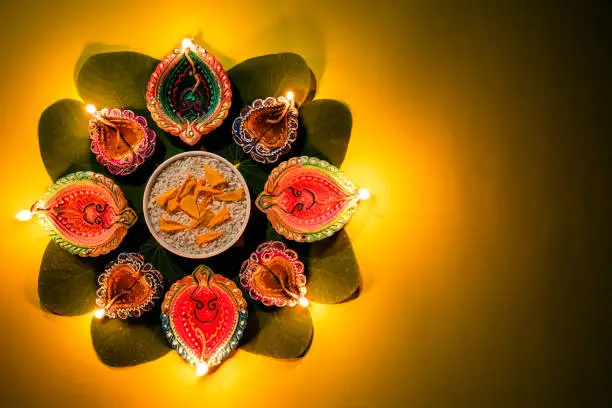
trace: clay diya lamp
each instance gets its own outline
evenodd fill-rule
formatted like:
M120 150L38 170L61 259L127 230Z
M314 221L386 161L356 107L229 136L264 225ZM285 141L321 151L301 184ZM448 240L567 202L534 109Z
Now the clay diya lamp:
M121 253L116 260L107 265L104 272L99 277L98 282L100 286L97 292L96 304L101 308L93 313L98 318L106 317L123 319L140 317L143 313L151 311L156 301L160 299L163 291L163 278L160 272L154 269L152 265L145 262L142 255L135 253Z
M213 272L210 268L202 265L196 268L192 274L174 283L167 293L162 306L162 327L169 342L188 363L196 368L196 374L200 376L222 363L234 351L246 328L247 315L246 302L240 289L230 280Z
M239 116L234 120L232 129L234 141L256 161L263 163L275 163L283 155L289 152L292 144L297 138L298 122L298 111L294 103L294 96L292 92L288 92L286 97L281 96L277 98L269 97L264 100L258 99L243 108Z
M89 134L91 141L90 147L98 162L107 168L114 175L126 175L132 173L149 157L153 154L156 143L156 133L149 127L145 118L135 115L131 110L109 109L105 108L99 111L92 105L86 105L86 111L93 115L89 122Z
M369 193L364 189L359 190L335 166L317 158L302 156L283 162L272 171L265 185L264 190L256 199L256 206L267 215L268 219L275 230L288 239L300 242L312 242L326 238L343 228L356 210L359 201L368 197Z
M305 296L307 291L305 286L306 280L304 273L304 264L299 260L296 252L287 248L282 242L270 241L260 245L242 265L240 275L240 282L254 300L260 301L267 306L275 306L279 307L300 305L306 307L310 303Z
M147 107L156 123L165 131L179 138L188 145L194 145L205 135L217 128L227 116L231 105L232 92L229 79L220 62L211 54L190 40L184 39L181 47L174 50L161 61L151 76L147 88L146 97Z
M36 215L54 241L61 247L74 254L85 257L94 257L108 252L118 247L129 229L137 221L137 214L130 208L120 188L104 175L92 172L75 172L57 180L37 202L31 207L31 214Z

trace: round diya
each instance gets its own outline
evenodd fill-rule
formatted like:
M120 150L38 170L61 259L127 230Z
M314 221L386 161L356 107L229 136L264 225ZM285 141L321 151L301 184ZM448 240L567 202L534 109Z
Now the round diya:
M276 98L258 99L241 110L240 116L234 120L232 129L234 141L243 148L244 152L250 154L254 160L263 163L275 163L283 155L289 152L291 148L291 143L297 139L298 119L298 112L293 103L293 99L282 96Z
M227 250L239 239L247 225L251 207L249 191L246 183L240 172L229 162L216 154L200 151L190 151L173 156L159 166L149 179L144 193L143 206L146 223L153 237L168 250L183 257L202 259L214 256Z
M317 158L302 156L283 162L272 171L265 185L264 190L258 197L256 201L256 206L267 215L268 219L275 230L286 238L300 242L312 242L326 238L343 228L357 208L357 204L360 198L356 187L335 166Z
M199 375L220 364L237 347L246 327L247 314L246 303L239 288L230 280L213 272L210 268L202 265L196 268L192 274L176 282L168 291L162 305L162 327L169 342L188 363L197 368Z
M229 79L220 62L203 48L195 44L190 40L184 40L181 48L176 49L165 57L159 64L151 76L147 89L146 96L147 106L154 120L162 129L171 134L178 137L188 145L195 145L203 135L207 134L217 128L227 116L230 108L232 93Z
M107 265L104 272L99 277L98 282L100 286L97 292L96 302L106 317L125 319L129 317L135 318L139 317L145 312L151 311L156 301L160 299L163 291L163 278L159 271L155 270L151 264L145 262L142 255L135 253L121 253L116 260Z
M93 106L88 104L87 109L93 116L89 123L89 133L91 141L90 147L98 162L107 168L114 175L126 175L134 172L140 164L153 154L156 143L156 133L149 127L145 118L135 115L131 110L109 109L105 108L97 112Z
M295 306L296 304L307 305L308 303L305 297L307 290L305 286L306 280L304 273L304 264L299 260L296 252L287 248L282 242L270 241L260 245L242 265L240 273L240 282L254 300L260 301L267 306Z
M104 175L92 172L75 172L57 180L47 191L32 207L32 212L38 216L53 240L61 247L74 254L85 257L94 257L108 252L118 247L129 229L137 221L137 214L130 208L120 188Z

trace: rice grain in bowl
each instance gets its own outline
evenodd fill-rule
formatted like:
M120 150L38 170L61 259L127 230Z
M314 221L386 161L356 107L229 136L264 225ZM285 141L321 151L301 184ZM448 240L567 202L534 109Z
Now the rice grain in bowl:
M149 179L144 193L143 208L145 219L150 232L161 245L170 251L183 257L199 259L208 258L219 254L230 248L241 236L248 222L251 206L250 197L247 184L241 174L230 162L213 153L201 151L190 151L173 156L160 165ZM216 171L225 178L226 183L217 188L226 193L244 190L244 196L236 201L223 201L216 199L212 193L203 194L196 199L199 205L208 197L209 202L206 208L216 215L225 207L229 213L229 219L213 227L208 227L205 223L192 229L184 229L173 232L162 231L159 223L188 226L195 219L180 208L173 212L169 212L167 207L160 205L156 199L175 188L179 190L189 175L203 185L206 181L205 165ZM219 237L201 245L196 242L196 237L222 232Z

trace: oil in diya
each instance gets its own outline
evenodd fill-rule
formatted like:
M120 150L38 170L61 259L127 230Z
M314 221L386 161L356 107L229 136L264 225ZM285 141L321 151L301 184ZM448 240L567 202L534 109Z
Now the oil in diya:
M246 302L240 290L233 281L215 273L208 267L201 265L195 269L193 273L174 283L167 293L162 306L162 327L169 342L188 363L196 368L197 375L203 375L209 370L219 365L233 352L242 336L246 327L247 315Z
M281 241L269 241L260 245L242 265L240 275L240 283L254 300L260 301L267 306L275 306L279 307L300 305L306 307L310 303L305 296L307 292L306 285L306 277L304 273L304 264L299 260L296 252L287 248Z
M300 242L313 242L329 237L343 228L356 210L359 201L368 197L369 193L364 189L358 189L339 169L325 161L313 157L301 156L281 163L272 171L261 194L257 197L256 206L266 214L273 228L280 234L289 239Z
M147 107L158 126L168 133L178 137L188 145L194 145L205 135L217 128L227 116L231 105L232 92L230 82L226 72L219 61L210 53L189 39L185 39L179 48L175 49L162 60L152 74L147 87L146 97Z
M104 272L99 277L98 282L100 286L97 292L96 304L101 308L93 313L98 318L107 317L125 319L129 317L138 318L144 313L152 310L156 301L160 299L163 291L163 276L150 263L146 263L143 256L137 253L121 253L116 260L107 265Z
M240 115L234 120L232 128L234 141L256 161L263 163L275 163L283 155L290 151L292 143L297 139L298 121L298 111L295 105L293 92L289 92L285 95L277 98L269 97L264 100L258 99L242 109Z
M131 110L111 109L104 108L98 111L92 104L86 106L87 112L93 115L89 122L89 134L91 142L90 147L98 162L107 168L114 175L126 175L132 173L149 157L153 154L156 143L156 133L149 127L145 118L135 115Z
M94 257L108 252L118 247L130 227L136 223L137 215L133 209L129 208L128 203L121 190L114 182L103 175L89 171L72 173L57 180L37 202L32 206L30 214L37 216L51 237L59 246L76 255L84 257Z

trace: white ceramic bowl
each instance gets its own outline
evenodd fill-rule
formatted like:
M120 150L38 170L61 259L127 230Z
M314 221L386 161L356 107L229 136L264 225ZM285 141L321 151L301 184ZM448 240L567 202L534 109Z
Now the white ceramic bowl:
M243 233L248 223L251 207L251 201L248 187L243 177L233 164L220 156L209 152L201 151L188 151L174 156L162 163L154 172L149 179L145 189L143 201L143 210L146 223L149 230L158 243L168 250L179 256L195 259L203 259L212 257L221 253L233 246ZM155 229L149 213L149 206L151 191L159 175L172 163L178 160L194 156L210 158L221 162L227 165L235 174L245 192L245 207L246 214L241 226L238 231L226 245L209 252L203 251L197 254L187 253L173 246L162 238Z

